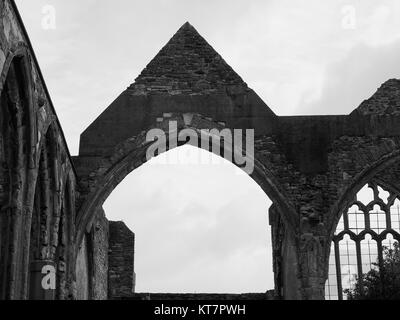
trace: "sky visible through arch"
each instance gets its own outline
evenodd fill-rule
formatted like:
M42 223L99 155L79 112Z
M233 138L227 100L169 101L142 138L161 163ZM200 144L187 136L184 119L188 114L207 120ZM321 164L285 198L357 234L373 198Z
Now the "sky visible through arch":
M370 97L383 82L391 78L400 78L400 0L333 0L329 1L311 0L256 0L252 1L226 0L217 1L171 0L140 1L136 0L16 0L43 73L72 155L78 154L80 133L124 90L131 84L141 71L185 21L189 21L277 115L326 114L348 114L364 100ZM123 218L130 210L131 191L140 192L141 215L150 215L160 209L174 208L178 211L199 212L208 217L225 208L235 217L243 214L243 206L251 204L262 228L267 227L266 214L268 206L249 179L241 180L229 174L229 168L205 168L191 166L164 170L144 170L129 177L110 201L116 201L108 210L109 216ZM55 28L45 28L43 24L44 13L49 6L55 10ZM243 227L241 219L232 219L231 227L220 231L228 237L233 230ZM230 280L231 289L245 288L240 283L241 277ZM197 205L201 201L192 195L207 194L207 205ZM164 284L165 291L175 280L173 271ZM264 284L264 279L252 287L254 292L260 288L273 288ZM149 261L149 270L157 272L160 262ZM270 266L272 261L265 262L265 255L259 256L259 266ZM227 259L214 257L214 266L222 266ZM160 284L148 276L147 289ZM255 272L254 266L239 270L246 275ZM179 200L170 193L174 190L180 190ZM182 252L186 243L176 241ZM218 192L212 192L214 183L219 185ZM191 265L182 273L197 269ZM199 285L214 285L198 280ZM236 259L229 264L234 271ZM216 177L216 181L210 181L211 177Z
M268 217L268 208L272 203L258 185L245 173L226 160L206 151L190 146L184 146L162 155L169 157L160 161L156 157L133 172L117 187L105 203L104 208L109 219L122 220L135 232L136 237L135 270L137 274L137 292L239 293L250 292L263 292L274 287L273 280L271 234Z

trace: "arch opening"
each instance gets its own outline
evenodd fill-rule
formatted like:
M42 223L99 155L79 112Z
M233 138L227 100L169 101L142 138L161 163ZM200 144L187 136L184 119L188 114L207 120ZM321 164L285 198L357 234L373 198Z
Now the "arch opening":
M257 292L262 293L274 288L271 238L267 212L271 202L261 188L246 174L229 162L207 151L186 145L167 152L151 160L128 175L103 204L107 217L113 220L123 220L135 233L136 248L135 253L136 292L237 293Z
M95 213L100 210L103 204L115 188L129 174L149 161L148 152L149 148L158 150L156 156L159 156L166 152L185 145L190 145L192 140L187 141L177 145L167 145L160 139L152 143L148 142L142 132L142 135L127 140L116 147L113 154L103 159L100 165L95 165L96 168L89 169L90 174L84 179L85 189L83 199L79 208L77 219L78 224L77 229L77 242L78 247L82 243L85 232L89 232L92 225ZM261 161L258 161L258 157L263 157L256 152L248 158L246 152L245 153L241 147L225 145L221 154L219 149L216 156L218 156L227 152L233 155L237 153L242 156L246 153L246 161L252 161L254 170L249 175L261 188L273 202L282 215L282 220L288 227L288 232L294 232L297 227L297 214L289 199L282 192L273 173L269 171ZM215 149L210 147L210 137L206 137L205 140L195 145L195 147L210 152L215 153ZM200 129L191 126L189 131L202 139L204 138ZM232 163L239 167L241 166L230 158ZM165 140L169 141L168 133ZM79 248L75 251L78 252Z
M28 288L28 295L30 300L44 300L65 299L70 295L67 288L68 274L66 267L71 259L70 249L73 248L72 244L73 226L72 214L73 210L71 190L71 184L68 174L63 175L60 165L61 157L54 127L50 125L40 144L40 151L38 162L37 176L34 191L33 207L30 225Z
M28 282L29 290L29 299L34 300L53 299L54 290L48 290L44 291L41 282L43 268L47 266L54 267L54 237L58 232L58 200L54 191L58 189L56 185L57 178L55 141L54 140L53 130L50 126L41 144L38 166L30 228L29 268L29 278ZM45 292L49 294L44 295Z

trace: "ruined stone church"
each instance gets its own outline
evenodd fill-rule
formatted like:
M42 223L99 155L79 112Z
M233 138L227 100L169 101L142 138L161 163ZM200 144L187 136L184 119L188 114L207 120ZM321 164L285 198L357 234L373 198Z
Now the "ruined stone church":
M354 242L358 275L363 274L360 244L367 234L376 242L378 257L382 260L382 249L388 236L395 241L400 241L400 232L396 218L391 209L400 196L400 80L392 79L383 84L373 96L363 102L348 115L322 116L277 116L189 23L184 24L137 78L81 135L79 155L71 156L60 123L22 20L13 0L0 0L0 299L110 299L130 296L134 290L134 234L122 223L107 221L102 206L115 187L131 172L146 162L146 151L149 145L145 133L154 127L167 131L169 121L176 121L180 129L253 129L255 133L254 171L251 176L273 202L269 215L272 228L275 299L293 299L304 300L325 299L331 259L334 259L337 296L342 299L341 261L340 243L346 237ZM362 205L356 194L366 185L374 192L371 204ZM354 205L358 206L358 217L364 222L361 233L352 227L351 213L347 210ZM377 204L384 219L384 227L376 231L370 208ZM379 190L384 190L390 195L383 200ZM55 285L50 279L54 273ZM336 230L342 223L344 229Z

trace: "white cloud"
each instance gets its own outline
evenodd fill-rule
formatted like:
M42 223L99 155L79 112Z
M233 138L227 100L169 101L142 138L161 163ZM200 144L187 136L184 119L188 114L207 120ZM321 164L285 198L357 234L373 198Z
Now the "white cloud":
M360 105L363 100L370 98L383 83L392 78L400 78L400 66L399 62L400 50L400 40L390 44L375 46L360 44L354 47L343 60L338 61L327 66L324 78L323 89L317 99L305 101L306 95L304 99L299 108L303 114L349 114Z
M136 234L136 270L138 278L138 291L155 292L166 291L177 292L263 292L273 288L272 258L267 210L270 203L263 191L247 176L235 174L236 168L231 164L225 162L219 165L189 165L185 166L173 165L161 166L148 163L132 173L117 188L104 205L108 218L116 220L123 220ZM183 147L197 154L207 152L191 147ZM179 153L180 148L169 153Z

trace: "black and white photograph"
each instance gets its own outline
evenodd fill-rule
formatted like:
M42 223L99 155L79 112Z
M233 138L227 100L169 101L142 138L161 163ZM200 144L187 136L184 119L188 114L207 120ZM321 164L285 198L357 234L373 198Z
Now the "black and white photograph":
M386 301L400 300L400 0L113 0L0 0L0 300L37 301L119 301L131 306L142 305L144 314L137 319L252 319L256 308L276 305L278 300L300 301L315 300L351 305L355 300Z

